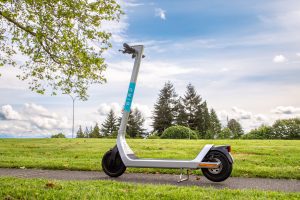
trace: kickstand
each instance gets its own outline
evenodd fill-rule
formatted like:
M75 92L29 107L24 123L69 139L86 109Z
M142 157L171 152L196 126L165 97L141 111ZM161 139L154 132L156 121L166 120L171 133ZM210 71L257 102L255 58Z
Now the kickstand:
M184 173L183 175L183 170L185 169L181 168L181 173L178 181L177 182L177 183L181 183L181 182L189 180L189 169L187 169L187 175L184 179L183 177Z

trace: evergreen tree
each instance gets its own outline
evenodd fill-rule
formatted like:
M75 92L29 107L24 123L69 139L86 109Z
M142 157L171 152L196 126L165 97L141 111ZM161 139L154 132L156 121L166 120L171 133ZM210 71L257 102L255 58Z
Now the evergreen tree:
M210 112L210 129L209 129L211 133L211 138L215 138L218 137L218 136L221 132L221 124L214 109L211 109Z
M183 101L184 104L187 117L187 126L193 130L197 130L199 126L199 119L201 119L202 115L201 107L200 107L202 99L201 98L196 92L194 86L193 87L190 83L187 87L187 90L184 96Z
M90 134L90 137L93 138L100 138L101 136L100 129L98 125L98 124L97 122L94 128L93 128Z
M89 138L90 136L90 131L86 126L84 133L84 138Z
M160 136L164 130L174 124L175 118L175 112L174 114L177 94L176 95L175 89L172 83L168 81L160 91L159 96L157 102L154 106L153 121L154 119L153 126L154 132L157 132L158 136Z
M84 138L84 133L83 133L81 125L80 125L76 135L77 138Z
M244 132L242 128L242 127L239 122L234 119L230 119L232 120L229 120L227 127L231 130L232 136L232 138L236 139L241 137L242 136Z
M106 119L102 125L101 131L104 136L111 136L116 132L118 127L117 126L118 122L117 121L117 117L115 115L114 110L113 112L112 108L108 114Z
M143 117L141 112L136 108L132 111L130 111L126 132L129 136L133 138L137 137L141 137L145 131L145 129L143 127L145 121L144 117Z
M175 119L175 124L178 125L184 126L188 126L187 121L188 121L188 117L185 110L185 106L184 106L182 97L179 97L177 104L176 102L175 111L176 116Z

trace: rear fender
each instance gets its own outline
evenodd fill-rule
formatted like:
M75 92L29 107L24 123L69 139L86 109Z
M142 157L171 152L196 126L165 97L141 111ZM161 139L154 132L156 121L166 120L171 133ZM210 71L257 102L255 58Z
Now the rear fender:
M218 151L224 154L228 159L231 164L234 162L233 157L232 157L230 152L227 151L229 150L227 150L230 145L224 145L220 146L214 146L209 150L212 151Z

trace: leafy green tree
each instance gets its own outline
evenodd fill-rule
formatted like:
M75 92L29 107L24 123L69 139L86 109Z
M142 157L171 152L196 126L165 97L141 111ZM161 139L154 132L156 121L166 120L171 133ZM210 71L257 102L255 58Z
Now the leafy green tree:
M229 128L226 127L222 129L220 133L219 135L218 133L218 139L227 139L231 138L232 132Z
M243 129L242 128L242 127L238 121L234 119L230 119L227 125L227 127L231 130L232 134L232 138L236 139L241 137L244 133Z
M257 128L252 130L248 133L243 135L242 138L245 139L272 139L273 135L273 132L272 127L264 125L261 125L261 126Z
M50 137L52 138L66 138L64 134L62 133L57 133L59 134L55 134Z
M196 132L187 127L178 125L174 126L172 126L166 129L161 136L161 138L165 139L169 138L170 139L197 139L197 135Z
M154 104L153 121L153 127L155 133L156 131L159 137L165 129L169 127L174 123L175 119L175 108L177 93L176 95L175 89L172 83L170 82L166 82L164 86L160 91L158 99L155 105Z
M142 114L138 109L139 108L136 108L132 111L130 111L129 118L128 117L128 122L126 130L126 132L129 136L133 138L137 137L141 137L144 134L145 130L143 127L144 125L145 120Z
M203 119L203 116L201 108L201 103L202 99L201 99L200 95L198 95L193 85L189 84L187 86L187 90L184 96L183 101L184 104L187 117L187 126L193 130L198 130L199 124L201 124Z
M80 125L78 130L76 134L76 137L79 138L84 138L85 136L82 130L82 129L81 125Z
M211 109L210 112L210 123L209 132L210 132L209 136L211 136L208 138L217 138L221 131L222 127L220 122L214 109Z
M37 93L44 94L47 89L51 89L53 96L59 90L67 94L75 94L83 100L87 98L87 89L90 84L97 83L102 83L106 81L103 73L107 66L104 61L103 54L112 45L109 41L111 34L102 28L104 22L118 21L122 12L115 0L95 0L91 1L81 0L66 0L62 1L58 0L53 1L47 0L44 1L38 0L13 1L3 0L0 3L0 50L1 54L0 61L0 66L6 65L17 66L15 54L19 51L26 57L20 67L23 73L18 75L21 80L25 80L29 82L29 88Z
M100 138L101 136L100 129L98 125L98 123L96 123L96 124L92 130L90 134L90 138Z
M102 125L101 132L104 136L113 136L114 133L117 132L118 126L117 128L118 122L117 118L113 110L111 109L108 114L106 119Z
M300 139L300 119L298 118L294 118L296 119L285 119L277 120L272 126L273 138L278 139Z

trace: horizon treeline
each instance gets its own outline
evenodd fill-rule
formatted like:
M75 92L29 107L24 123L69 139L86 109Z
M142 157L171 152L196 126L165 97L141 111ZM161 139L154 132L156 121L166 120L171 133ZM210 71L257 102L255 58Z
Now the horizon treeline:
M151 132L147 132L144 126L145 119L141 111L137 108L130 111L128 122L126 129L126 136L133 138L141 138L150 136L154 138L161 138L161 137L166 129L172 126L183 126L192 130L199 139L236 139L240 138L251 139L300 139L300 119L277 120L272 126L262 125L255 129L251 130L248 134L244 134L244 131L240 123L235 119L227 119L227 124L223 128L214 108L208 109L208 103L197 92L195 88L192 84L187 84L184 96L178 96L172 83L168 80L159 92L158 97L153 109L152 118L153 122L152 123L153 130ZM87 127L83 130L81 125L79 128L76 135L77 138L90 138L113 137L117 137L117 132L121 122L121 117L118 117L111 108L104 122L99 126L98 122L94 127ZM285 133L279 134L280 130Z

